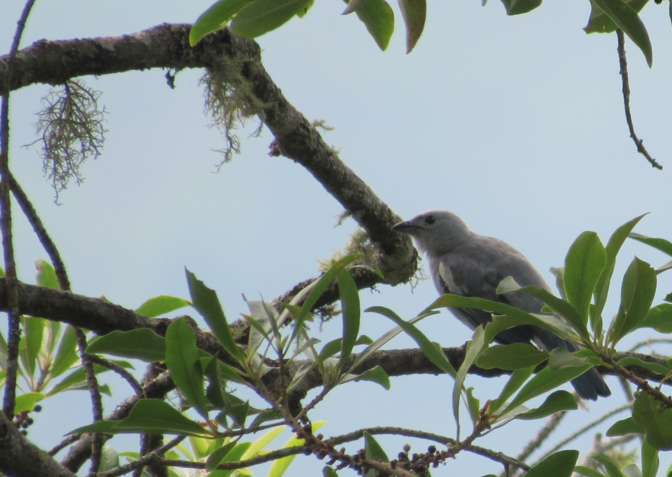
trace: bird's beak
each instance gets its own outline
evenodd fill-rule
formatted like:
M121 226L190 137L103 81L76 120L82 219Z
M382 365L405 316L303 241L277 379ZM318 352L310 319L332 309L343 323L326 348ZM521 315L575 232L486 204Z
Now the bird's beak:
M392 227L393 230L397 232L411 235L416 228L417 230L417 227L410 222L406 221L407 222L402 222L397 224Z

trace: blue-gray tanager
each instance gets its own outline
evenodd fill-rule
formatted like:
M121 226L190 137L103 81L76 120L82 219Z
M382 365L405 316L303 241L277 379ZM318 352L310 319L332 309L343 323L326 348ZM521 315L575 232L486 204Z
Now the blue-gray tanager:
M462 296L482 298L509 304L530 313L540 313L543 306L542 301L522 292L515 292L498 295L496 289L501 280L510 275L520 286L533 285L550 291L548 284L526 258L517 250L503 241L474 233L458 215L444 210L433 210L421 214L408 221L394 225L394 230L412 236L419 250L427 255L432 279L439 294L454 294ZM498 334L496 340L503 344L535 342L540 348L548 351L560 347L572 352L578 349L575 345L542 328L525 325L508 329ZM610 390L595 368L591 369L571 382L581 398L595 400L599 396L610 396ZM452 313L461 321L472 329L491 321L491 314L477 309L451 308Z

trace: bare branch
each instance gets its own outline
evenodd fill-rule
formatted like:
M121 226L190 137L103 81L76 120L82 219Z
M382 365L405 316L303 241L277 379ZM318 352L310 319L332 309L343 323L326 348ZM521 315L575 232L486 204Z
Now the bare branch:
M637 152L641 153L648 160L652 167L662 170L664 168L653 158L652 158L643 144L643 140L639 139L635 132L630 107L630 97L629 78L624 43L625 45L624 32L619 28L616 32L618 40L618 50L620 69L620 74L622 78L622 88L624 104L626 119L631 137L637 148Z

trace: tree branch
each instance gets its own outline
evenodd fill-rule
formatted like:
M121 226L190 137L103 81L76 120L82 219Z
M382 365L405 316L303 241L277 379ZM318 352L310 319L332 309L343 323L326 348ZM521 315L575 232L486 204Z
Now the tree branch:
M207 36L195 47L189 47L188 35L191 25L172 25L164 24L135 34L115 37L61 41L54 42L43 40L19 51L12 65L16 74L12 76L11 89L17 89L36 83L59 84L78 76L101 75L152 68L207 68L215 71L228 61L239 69L241 77L247 80L258 103L263 105L260 117L276 137L273 150L290 158L304 166L344 207L367 232L380 254L369 265L382 271L384 279L369 271L359 270L354 276L359 288L369 287L379 283L398 284L409 280L417 269L417 253L408 238L392 231L390 227L400 220L351 169L344 164L324 141L315 127L289 103L264 69L260 59L260 48L256 42L235 36L225 29ZM0 57L0 81L7 81L9 57ZM333 292L325 294L324 301L336 299Z
M622 88L624 107L626 117L626 121L629 129L630 135L637 148L637 152L641 153L648 160L652 167L662 170L664 168L653 158L652 158L643 144L643 140L639 139L635 131L630 108L630 96L629 79L625 49L624 45L625 43L624 33L621 29L617 29L618 49L620 72L622 79Z

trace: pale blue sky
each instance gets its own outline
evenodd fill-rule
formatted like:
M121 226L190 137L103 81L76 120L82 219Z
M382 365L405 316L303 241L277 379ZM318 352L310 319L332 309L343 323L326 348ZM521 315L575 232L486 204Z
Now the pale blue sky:
M429 2L426 30L412 54L405 55L403 27L395 4L397 29L387 52L382 53L354 15L342 17L343 2L319 0L308 15L260 38L265 66L285 95L309 120L322 119L335 128L324 139L341 150L341 158L405 219L431 207L450 209L462 216L475 231L504 239L522 251L552 284L549 267L561 266L570 243L584 230L596 230L605 242L616 227L641 213L652 212L636 229L641 233L672 238L671 142L669 136L672 97L668 94L672 68L671 28L666 6L648 5L643 14L654 47L654 68L648 69L641 53L628 43L633 109L638 134L666 170L654 171L634 149L624 119L615 35L587 35L582 31L589 14L589 2L548 2L531 14L506 18L502 4L493 0L483 8L479 1ZM28 87L12 95L12 169L29 194L64 256L75 293L107 298L132 309L151 296L166 294L187 297L184 266L217 291L231 320L246 310L241 295L270 299L317 273L317 264L346 242L353 222L334 229L341 207L302 167L285 158L266 155L272 138L266 129L260 138L248 138L255 122L241 133L243 153L214 174L223 140L204 115L200 71L181 71L174 91L165 86L164 71L157 70L84 79L89 86L102 90L109 130L102 157L84 166L85 184L65 191L56 207L49 184L43 180L37 148L19 147L35 140L34 121L47 86ZM370 384L350 384L335 392L313 413L314 420L327 420L325 436L366 426L387 425L416 428L451 436L454 432L448 396L453 386L448 377L394 378L391 392ZM169 2L154 0L105 2L38 0L22 45L44 38L51 40L129 34L163 22L192 23L211 1ZM379 293L361 292L364 306L386 305L408 319L435 299L434 286L427 280L412 292L410 286L379 287ZM76 397L88 407L86 394L71 392L46 406L29 435L47 448L60 441L60 432L87 423L69 412L65 424L57 403L71 404ZM33 259L46 257L22 219L17 219L15 234L20 278L33 282ZM426 320L422 328L445 346L459 346L472 334L446 312ZM539 423L524 423L487 437L478 443L515 456L520 449L519 436L531 436ZM501 467L484 459L462 454L432 475L479 475L501 472ZM564 435L623 401L615 378L607 378L615 396L591 405L591 415L581 410L563 428ZM635 254L659 267L666 257L637 243L625 244L612 290L617 297L623 271ZM13 0L0 7L0 51L6 52L23 3ZM301 457L286 475L319 475L323 462ZM364 315L363 332L375 338L392 326L381 317ZM502 382L470 378L487 399ZM392 457L407 440L383 440ZM327 342L341 326L336 321L324 327ZM660 294L671 292L670 278L662 275ZM571 447L586 450L592 441L585 439ZM415 346L401 336L393 347ZM122 398L129 391L121 384L115 398ZM116 400L109 399L105 411L111 411Z

